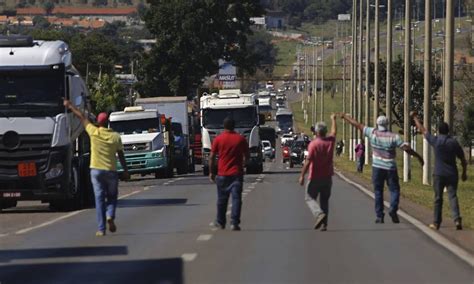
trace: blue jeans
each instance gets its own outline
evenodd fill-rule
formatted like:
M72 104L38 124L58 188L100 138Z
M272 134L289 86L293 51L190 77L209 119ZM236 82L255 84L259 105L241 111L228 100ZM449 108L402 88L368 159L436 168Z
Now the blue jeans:
M386 182L390 192L391 197L390 206L390 212L397 213L398 209L400 194L400 190L399 179L398 175L397 170L389 170L373 167L372 170L372 182L374 187L375 199L375 210L377 218L383 218L384 214L384 198L383 194L384 184Z
M365 156L360 156L362 157L358 157L356 158L357 166L357 172L363 173L363 169L365 161Z
M218 198L217 203L217 217L216 222L225 227L226 221L226 212L228 204L228 200L230 195L232 196L231 223L231 224L236 225L240 225L240 219L242 203L243 176L240 175L236 176L216 176L217 194Z
M105 222L106 220L106 216L113 219L115 218L115 213L117 204L118 190L118 176L117 172L113 171L100 170L96 169L91 169L91 179L94 191L95 197L96 212L99 231L105 232L106 228Z
M311 180L307 182L306 189L305 200L313 215L315 217L324 212L326 216L322 223L327 226L328 222L329 200L331 195L332 181L332 177L323 179L319 180ZM318 198L319 195L319 206L316 201Z
M434 175L434 183L433 183L435 195L434 208L434 223L440 225L442 221L443 192L445 187L447 188L448 196L453 219L456 221L461 219L459 205L457 196L458 178L457 176L444 176Z

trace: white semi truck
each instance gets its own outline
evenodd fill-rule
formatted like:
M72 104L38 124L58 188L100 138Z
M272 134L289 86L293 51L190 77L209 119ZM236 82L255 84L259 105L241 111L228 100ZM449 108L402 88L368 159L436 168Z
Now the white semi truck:
M120 134L124 148L124 152L128 170L132 174L139 174L143 175L150 174L154 174L156 178L173 176L173 167L172 142L170 145L170 122L166 123L166 118L156 110L146 110L141 106L125 107L124 111L112 112L109 118L111 128ZM117 163L117 169L119 173L123 171L120 163Z
M236 89L230 89L228 90L220 90L219 94L215 93L211 95L206 94L201 97L200 101L201 123L203 154L203 171L204 175L208 175L210 170L208 166L210 153L213 140L216 136L223 132L223 121L227 116L232 118L236 121L235 131L244 136L248 141L250 153L250 159L246 165L247 173L261 173L263 170L263 160L261 148L261 141L259 131L259 126L265 124L265 119L263 115L259 115L258 104L258 100L256 94L242 94L240 90Z
M182 96L180 97L158 97L140 98L135 101L136 106L142 106L146 109L156 110L160 113L165 115L171 118L174 140L174 164L173 166L176 170L178 174L185 174L189 172L194 172L194 164L193 153L190 144L191 137L194 133L193 128L190 122L191 121L190 114L192 113L187 97Z
M50 203L52 208L60 210L69 210L83 207L93 203L93 195L90 184L89 171L89 140L80 120L63 107L63 98L67 98L82 111L88 113L88 90L77 70L72 66L72 55L67 44L61 41L36 41L27 36L0 36L0 210L15 206L19 200L37 200Z

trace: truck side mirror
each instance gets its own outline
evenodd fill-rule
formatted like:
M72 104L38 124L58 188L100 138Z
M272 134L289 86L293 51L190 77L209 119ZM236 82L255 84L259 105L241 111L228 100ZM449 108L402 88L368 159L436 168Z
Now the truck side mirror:
M265 125L265 115L263 114L259 114L259 125Z

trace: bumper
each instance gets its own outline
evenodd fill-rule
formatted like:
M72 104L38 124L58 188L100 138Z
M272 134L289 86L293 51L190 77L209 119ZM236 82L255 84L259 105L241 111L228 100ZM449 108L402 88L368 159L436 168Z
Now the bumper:
M125 158L127 166L129 173L134 174L141 174L154 173L158 170L168 168L168 160L164 157L162 153L156 152L143 152L141 153L125 154ZM121 166L119 162L117 165L117 170L119 173L123 172L123 168Z
M33 159L24 160L29 161L34 160L37 168L37 172L36 176L26 177L19 177L17 171L0 171L0 200L41 200L45 201L63 199L71 197L67 190L70 180L69 175L69 170L71 167L71 152L68 147L52 149L47 156L47 162L42 164ZM63 171L57 175L51 176L51 169L56 167L57 164L62 164ZM17 161L18 163L23 161Z

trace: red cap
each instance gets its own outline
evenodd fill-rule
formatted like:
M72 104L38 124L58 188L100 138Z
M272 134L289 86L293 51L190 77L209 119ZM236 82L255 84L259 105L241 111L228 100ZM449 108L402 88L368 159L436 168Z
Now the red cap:
M98 124L102 125L106 125L108 120L108 116L107 113L103 112L99 113L96 119Z

